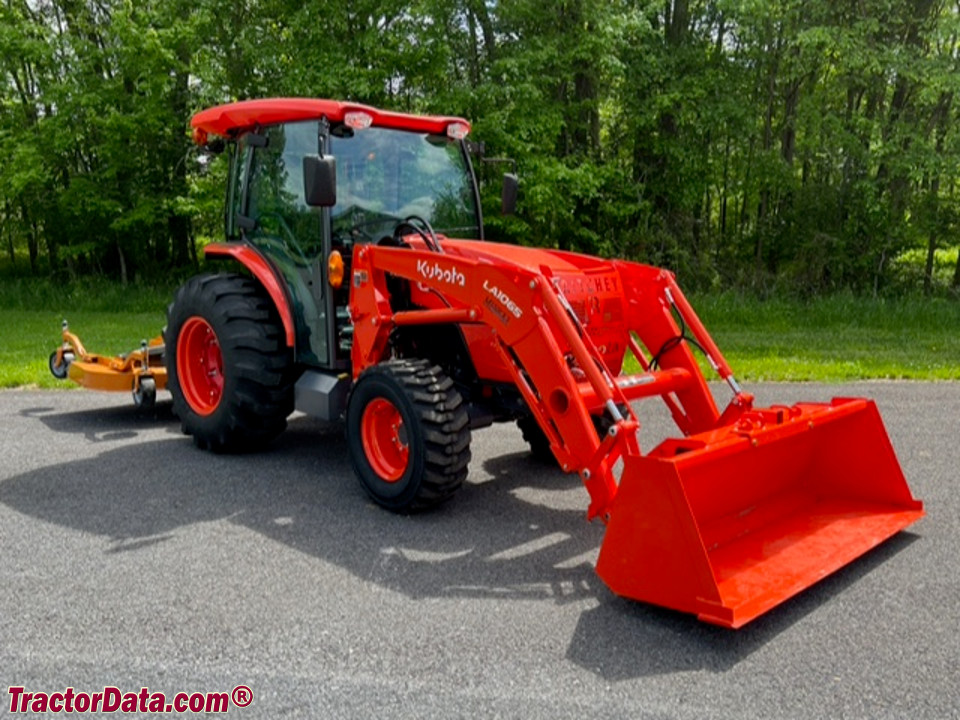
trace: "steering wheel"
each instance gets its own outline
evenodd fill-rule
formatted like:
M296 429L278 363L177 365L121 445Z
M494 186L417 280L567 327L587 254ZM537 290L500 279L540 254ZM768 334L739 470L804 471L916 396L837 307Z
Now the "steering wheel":
M395 227L393 233L393 239L399 242L403 234L401 231L404 228L409 228L422 238L427 247L434 252L443 253L439 240L434 230L428 221L423 217L416 215L410 215L399 222Z

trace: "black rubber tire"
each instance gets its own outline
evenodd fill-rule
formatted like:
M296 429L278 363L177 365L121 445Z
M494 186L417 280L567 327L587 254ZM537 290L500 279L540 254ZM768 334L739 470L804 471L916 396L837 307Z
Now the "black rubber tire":
M284 329L274 304L260 284L251 278L231 273L196 275L179 288L168 310L164 333L167 388L171 393L174 411L181 420L183 432L192 436L197 447L218 452L238 452L260 449L286 429L286 419L294 410L292 350L286 346ZM212 328L219 342L222 361L223 387L219 403L210 415L197 414L187 400L180 385L177 364L177 348L182 326L191 317L200 317Z
M605 411L600 415L592 415L593 424L601 442L605 440L611 427L615 424L612 418ZM618 404L618 409L623 417L628 418L631 416L631 410L626 404Z
M530 447L531 455L539 461L549 464L556 464L556 460L550 448L549 441L532 415L525 415L517 420L517 424L521 431L523 438ZM592 416L593 424L601 442L606 438L609 429L614 422L605 415ZM620 408L624 415L628 414L626 408Z
M155 407L156 399L156 384L154 378L147 376L142 376L139 381L139 385L132 393L134 403L137 408L144 411L149 411Z
M524 415L517 420L517 426L521 431L524 441L529 445L531 454L535 459L546 464L557 464L548 440L533 415Z
M461 396L454 388L453 382L440 367L422 359L397 359L378 364L364 371L354 385L347 405L345 432L352 464L364 488L373 500L389 510L405 513L425 510L448 500L461 485L466 477L471 456L469 418ZM400 412L410 456L402 476L393 482L387 482L374 470L365 453L361 432L361 424L364 411L370 403L379 398L386 399Z
M62 356L62 363L57 364L57 351L53 351L49 357L48 365L52 375L56 378L62 380L67 378L70 365L75 357L72 352L64 352Z

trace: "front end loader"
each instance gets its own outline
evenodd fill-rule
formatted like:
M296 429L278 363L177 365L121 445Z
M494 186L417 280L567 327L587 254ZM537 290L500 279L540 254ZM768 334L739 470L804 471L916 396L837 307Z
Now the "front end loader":
M591 496L588 518L599 518L608 524L596 570L616 594L696 614L703 621L738 628L858 557L923 516L922 504L912 497L874 403L860 398L755 409L668 271L621 261L603 262L573 254L446 240L442 259L429 250L368 247L356 254L352 306L357 387L382 363L391 333L404 326L456 322L474 327L471 349L494 356L516 387L562 469L579 474ZM643 452L637 442L636 402L655 396L664 400L683 435ZM699 347L734 394L725 409L719 412L690 347ZM388 305L390 277L420 283L422 309L396 311ZM624 374L625 353L642 371ZM426 309L441 294L444 306ZM362 456L357 464L361 473L369 471Z
M433 507L450 498L467 477L471 432L496 422L517 422L535 453L552 457L563 472L578 473L590 495L587 517L607 524L596 571L616 594L686 612L717 625L738 628L859 557L924 516L922 503L913 499L874 403L857 398L759 408L741 386L669 271L630 262L485 241L465 119L407 115L351 103L282 98L239 102L206 110L193 117L194 140L209 151L227 151L230 165L225 214L227 242L206 246L207 257L232 260L244 271L196 276L181 287L170 307L163 339L165 379L184 429L200 447L220 451L249 450L279 435L294 408L324 419L343 419L351 462L366 492L383 507L403 513ZM650 449L638 446L639 410L652 397L665 403L680 433ZM729 387L731 400L720 410L697 361L697 352ZM505 207L516 194L516 177L504 175Z

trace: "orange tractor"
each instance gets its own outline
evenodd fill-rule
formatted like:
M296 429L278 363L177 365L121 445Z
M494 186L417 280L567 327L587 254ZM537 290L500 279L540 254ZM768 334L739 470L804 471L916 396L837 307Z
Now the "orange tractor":
M554 458L564 472L578 473L591 497L587 515L607 524L597 573L619 595L691 613L721 626L739 627L857 558L923 516L922 503L912 497L874 403L859 398L756 409L668 271L630 262L485 242L465 119L398 114L351 103L306 99L244 101L206 110L193 117L194 141L211 151L228 151L230 165L225 217L227 242L206 246L205 255L235 260L246 272L199 275L182 285L169 308L163 343L144 345L134 361L98 371L126 389L168 387L183 428L200 447L218 451L245 450L268 442L281 432L294 408L327 420L343 418L352 466L370 497L386 508L402 512L425 509L449 499L468 475L471 431L498 422L517 422L534 452ZM682 435L643 452L637 442L639 401L656 396L665 403ZM720 411L695 358L701 352L733 394ZM84 354L65 334L65 344L50 360L62 372L70 354ZM70 366L71 378L98 387L82 357ZM509 208L516 196L516 176L504 175L504 203Z

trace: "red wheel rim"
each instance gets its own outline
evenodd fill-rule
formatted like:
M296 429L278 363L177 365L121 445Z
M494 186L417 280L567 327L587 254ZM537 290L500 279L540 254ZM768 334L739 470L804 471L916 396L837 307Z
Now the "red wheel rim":
M219 341L211 326L201 317L195 316L188 319L181 328L177 346L177 370L181 389L186 400L193 411L200 415L209 415L215 411L221 401L223 390L222 357Z
M365 407L361 420L361 438L365 455L371 467L378 476L385 481L391 483L398 481L406 470L409 460L409 447L406 440L406 433L400 412L392 402L382 397L373 400Z

